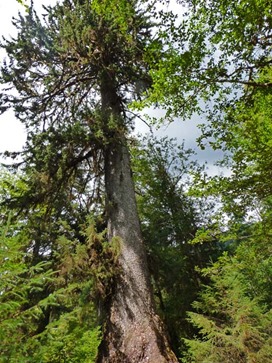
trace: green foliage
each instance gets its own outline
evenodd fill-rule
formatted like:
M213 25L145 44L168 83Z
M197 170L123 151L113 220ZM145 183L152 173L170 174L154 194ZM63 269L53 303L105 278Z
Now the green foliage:
M233 2L225 0L202 1L178 1L176 7L183 15L177 20L169 24L165 31L161 33L162 38L167 45L159 61L152 67L151 74L154 82L150 102L160 102L168 111L168 116L179 115L183 117L190 116L193 112L205 110L214 118L221 115L223 110L231 99L236 99L244 95L251 93L253 89L270 89L272 80L266 80L256 77L262 70L271 65L271 37L272 17L270 4L265 0L240 0ZM205 101L205 106L201 106L199 100Z
M237 209L251 210L255 207L260 208L259 202L265 203L269 203L272 193L271 176L271 148L272 130L271 126L272 106L272 93L264 90L259 90L246 102L239 102L229 110L226 117L216 132L218 136L217 143L222 145L224 142L226 147L232 154L232 159L226 161L226 165L230 167L232 171L232 176L221 180L225 192L224 197L226 206L233 202L237 201ZM262 78L271 79L271 71L269 70L262 75Z
M83 281L86 254L81 251L69 256L64 255L60 271L53 271L48 269L49 262L41 262L31 267L22 261L27 257L22 255L13 245L9 237L5 242L5 256L3 260L9 262L2 264L1 269L5 284L1 284L1 297L0 302L1 310L0 331L1 339L0 352L1 362L9 362L17 360L24 362L77 362L87 361L94 362L100 340L100 328L96 326L97 312L94 304L96 293L90 275L88 280Z
M272 315L271 307L264 302L268 302L266 289L260 289L264 282L266 286L271 285L271 249L267 244L262 250L261 256L255 254L258 243L250 241L240 245L235 256L231 257L225 255L214 265L202 272L210 277L211 283L202 290L199 300L193 304L196 312L189 312L189 321L199 329L199 339L185 340L188 347L188 355L183 362L213 362L217 361L226 362L270 362L272 357L271 323ZM264 277L263 267L270 265L270 271L266 269ZM253 270L256 275L252 280Z
M209 182L204 183L204 192L219 196L221 201L218 217L222 222L225 217L225 229L224 233L217 232L217 236L231 247L232 255L226 254L210 267L201 272L210 279L210 284L205 286L200 294L198 299L193 305L194 311L189 313L189 321L199 329L199 334L195 339L187 340L188 350L188 355L183 362L271 362L272 356L271 323L272 319L271 310L272 263L271 256L271 237L272 233L271 206L271 128L271 92L268 88L256 89L253 94L245 100L241 100L227 110L226 114L217 125L215 132L218 137L216 141L216 147L222 147L231 153L231 157L225 158L224 163L230 167L232 172L229 176L211 178ZM258 76L262 81L271 79L271 71L267 69ZM208 230L205 235L212 235L213 231Z
M28 6L26 5L24 0L15 0L21 5L23 5L27 10L28 8Z
M97 233L94 220L90 220L89 225L86 231L87 243L87 251L91 252L90 259L91 267L91 271L94 281L94 291L96 295L96 301L99 303L105 303L110 297L115 284L115 280L121 271L120 270L118 262L118 258L120 253L122 241L119 237L115 237L110 241L107 240L106 235L106 230L100 233ZM81 245L79 249L82 249Z
M48 220L46 209L41 207L34 209L29 209L28 214L24 216L9 212L6 206L1 207L0 280L1 289L0 300L0 362L19 362L78 362L85 361L94 362L100 340L100 329L97 312L98 302L103 298L99 289L112 274L109 267L106 272L97 273L94 265L99 263L94 258L93 254L98 244L103 244L104 232L100 234L96 233L93 222L86 221L87 228L83 226L77 231L77 225L73 225L69 219L69 214L64 215L68 220L54 220L55 216ZM20 178L12 180L12 176L4 173L4 183L2 202L7 196L14 197L13 187L17 193L24 192L25 184L20 182ZM105 259L111 253L105 248L101 253ZM43 225L36 224L42 221ZM10 192L7 186L11 186Z
M63 315L57 323L49 325L45 333L40 336L40 348L38 352L33 354L33 361L36 362L43 361L41 362L56 363L60 362L77 363L85 362L88 363L94 363L97 353L98 346L100 342L101 335L100 328L92 328L88 327L84 319L88 318L88 314L92 312L85 307L84 316L77 312L79 314L70 315L72 314Z

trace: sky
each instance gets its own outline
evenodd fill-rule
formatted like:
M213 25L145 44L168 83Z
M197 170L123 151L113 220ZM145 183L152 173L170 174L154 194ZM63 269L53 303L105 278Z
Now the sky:
M185 139L185 147L195 149L197 152L197 157L200 163L207 161L210 174L217 174L222 171L218 167L213 165L214 161L218 159L222 156L219 152L215 152L209 148L202 152L197 146L196 139L200 134L197 124L204 121L197 117L193 117L192 119L184 122L184 121L177 120L169 125L163 126L157 134L160 136L167 136L176 138L180 143ZM0 153L6 150L13 151L17 151L21 150L26 139L26 136L22 124L17 120L16 120L12 111L9 111L0 116ZM0 37L4 36L8 38L16 33L12 23L12 17L17 15L19 11L24 13L24 8L15 0L0 0ZM34 0L35 7L38 12L42 11L42 5L54 5L58 0ZM136 126L136 131L143 133L148 132L148 128L143 123L139 122ZM156 110L152 112L152 116L161 116L163 111ZM2 49L0 52L0 58L2 62L5 55Z

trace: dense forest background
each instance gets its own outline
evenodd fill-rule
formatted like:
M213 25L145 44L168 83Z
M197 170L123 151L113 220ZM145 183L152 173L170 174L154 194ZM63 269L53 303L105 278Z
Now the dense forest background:
M122 273L122 244L116 235L109 239L109 207L107 185L107 151L123 143L129 150L134 187L156 312L165 324L165 334L176 357L182 363L268 363L272 361L272 124L272 73L271 69L272 25L272 8L267 0L209 1L177 1L173 13L167 6L167 1L65 0L54 7L45 7L43 19L38 17L32 5L13 22L19 33L15 38L1 41L8 55L1 69L1 113L11 108L27 130L27 141L21 153L6 152L4 156L15 161L1 167L0 190L0 362L95 363L101 341L105 341L105 327L111 302ZM203 149L207 145L224 153L224 158L218 162L227 172L212 177L197 160L197 156L174 139L154 137L152 133L144 137L136 136L133 130L136 117L158 127L180 118L179 128L185 127L182 121L196 114L205 118L198 143ZM148 107L158 107L166 112L163 118L152 119L142 115ZM107 92L116 97L105 101ZM113 83L106 82L109 73Z

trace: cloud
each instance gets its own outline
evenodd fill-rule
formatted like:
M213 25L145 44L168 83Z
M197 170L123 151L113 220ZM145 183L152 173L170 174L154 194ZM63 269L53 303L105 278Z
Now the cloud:
M223 159L224 155L223 151L219 150L213 150L208 144L203 151L197 143L197 138L201 135L201 131L197 125L207 122L204 118L198 115L194 115L191 119L184 121L177 118L173 122L164 124L158 130L154 125L152 128L154 135L160 137L167 137L176 139L179 144L184 143L185 148L194 150L196 154L194 157L201 165L206 164L207 171L209 175L227 174L229 170L220 167L215 163ZM145 119L145 114L149 117L157 118L158 119L163 118L165 112L161 109L153 109L151 108L142 112L141 115ZM150 133L150 129L142 122L139 119L136 123L135 133L139 133L146 134Z

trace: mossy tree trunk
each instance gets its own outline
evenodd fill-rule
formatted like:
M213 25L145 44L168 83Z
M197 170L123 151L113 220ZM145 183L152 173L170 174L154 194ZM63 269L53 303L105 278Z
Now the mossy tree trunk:
M105 148L105 172L106 206L108 222L108 241L117 236L120 240L120 250L119 261L120 273L117 277L112 297L108 307L107 316L103 340L97 361L99 363L105 363L148 362L153 363L178 362L169 346L162 323L155 312L145 247L143 242L137 210L134 188L130 164L130 157L125 135L125 127L117 94L114 87L114 79L104 74L101 89L102 109L106 123L110 118L116 120L116 129L112 139Z

